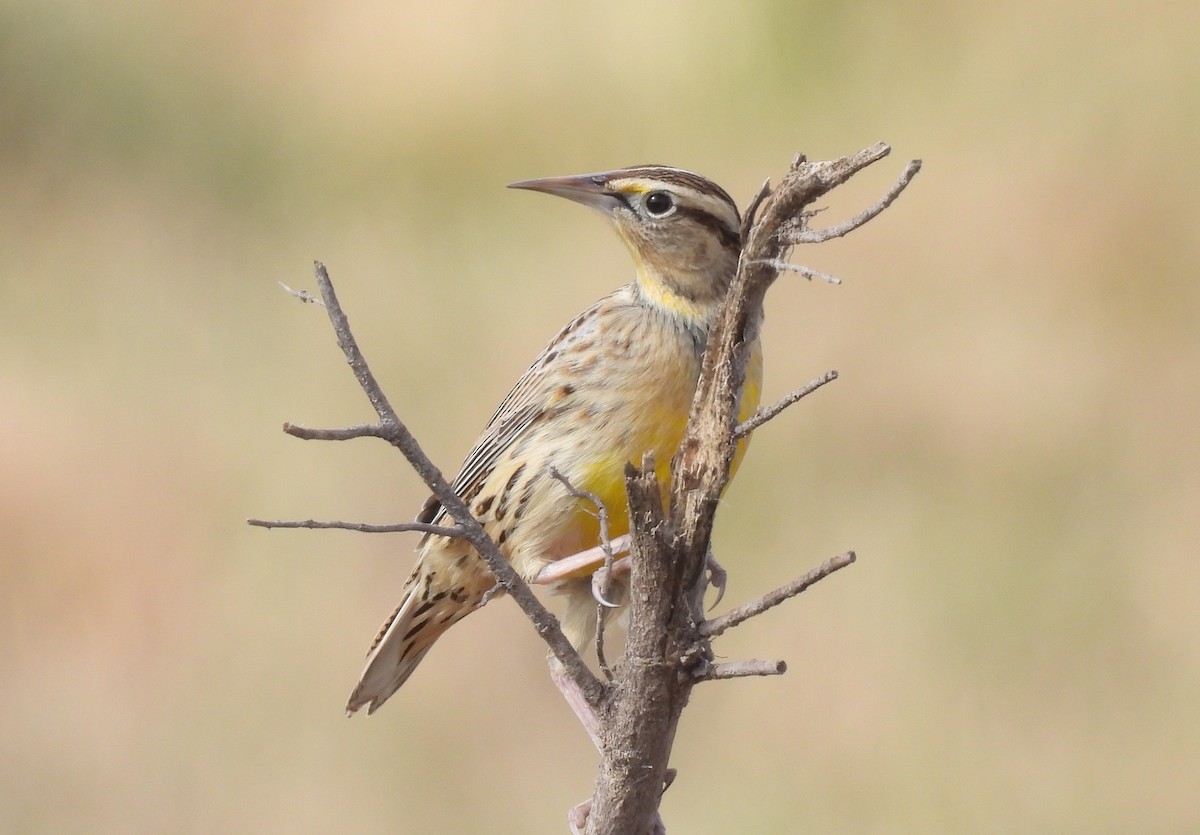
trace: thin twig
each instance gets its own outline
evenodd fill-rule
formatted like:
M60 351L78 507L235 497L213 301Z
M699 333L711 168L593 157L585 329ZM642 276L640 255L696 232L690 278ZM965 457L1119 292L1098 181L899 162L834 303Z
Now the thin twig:
M596 626L594 643L597 659L597 664L606 680L611 683L614 679L614 674L607 660L605 648L605 629L609 609L602 603L596 602Z
M922 167L922 160L914 160L909 162L897 181L882 199L851 219L835 226L817 230L813 230L803 226L785 233L785 239L788 243L797 244L819 243L834 238L843 236L860 227L884 211L905 189Z
M283 432L303 440L317 440L338 441L366 437L386 438L388 429L379 423L369 424L363 424L337 429L324 429L310 428L286 422L283 426Z
M301 289L294 289L283 282L279 280L278 284L284 291L305 303L310 303L325 307L324 302L320 299L312 295L309 291Z
M780 675L786 672L787 668L786 662L782 660L770 660L749 659L739 661L719 663L711 665L705 673L700 676L700 680L708 681L743 677Z
M849 551L828 560L821 565L799 578L717 618L705 622L700 625L700 631L703 636L713 638L742 623L799 594L815 583L835 572L855 562L856 557L853 551Z
M585 500L593 504L596 509L593 514L598 517L600 541L600 546L605 556L605 566L611 569L611 564L614 560L614 555L609 534L609 524L607 507L601 498L593 492L575 487L556 467L549 467L548 474L553 478L561 483L572 497Z
M605 627L611 594L611 574L615 557L611 542L607 507L597 494L576 487L556 468L550 467L548 471L550 476L560 482L573 497L591 502L594 506L599 526L600 546L604 554L603 577L599 590L599 596L603 599L597 601L597 621L595 639L595 645L598 665L608 681L613 681L613 673L607 661L604 646Z
M763 202L771 193L770 179L766 179L762 184L759 189L751 199L743 216L740 229L741 240L745 242L748 238L758 211Z
M380 419L381 437L399 449L451 517L462 529L462 535L482 557L493 575L530 619L539 634L593 707L600 705L606 687L588 668L563 633L557 619L540 603L469 510L397 415L379 386L358 346L324 265L317 261L315 265L316 280L339 344L359 383Z
M248 525L270 529L279 528L333 529L347 530L368 533L420 532L422 533L453 538L461 538L465 535L463 529L457 526L443 526L420 522L399 523L380 525L334 520L330 521L312 520L276 520L246 519Z
M376 380L359 348L350 328L348 320L338 301L326 269L322 263L316 261L315 268L317 282L339 345L357 380L377 414L383 427L403 426L383 391ZM426 457L430 476L442 477ZM405 428L402 434L409 434ZM418 472L424 478L426 473Z
M837 379L839 374L836 370L832 370L811 381L806 385L789 393L768 408L760 409L752 416L735 427L733 434L735 439L740 439L775 417L784 410L821 387Z
M488 603L495 595L504 593L504 587L500 581L496 581L493 586L488 589L482 596L478 605L482 607Z
M793 263L780 259L772 259L761 262L757 262L776 269L774 270L798 273L810 281L815 278L819 278L832 285L842 285L842 280L836 276L802 265Z

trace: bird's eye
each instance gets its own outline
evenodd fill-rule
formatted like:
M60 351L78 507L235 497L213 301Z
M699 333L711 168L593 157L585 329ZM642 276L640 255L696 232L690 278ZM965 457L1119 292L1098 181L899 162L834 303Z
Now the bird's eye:
M675 206L673 198L666 192L660 191L656 191L649 194L645 200L645 205L648 212L652 215L657 217L661 217L669 213Z

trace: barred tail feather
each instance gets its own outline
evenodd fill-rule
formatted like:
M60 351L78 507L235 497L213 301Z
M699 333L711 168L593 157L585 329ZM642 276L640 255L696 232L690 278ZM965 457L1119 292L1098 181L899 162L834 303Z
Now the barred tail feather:
M348 716L366 705L368 714L372 713L403 685L438 638L451 626L478 606L478 601L464 600L462 596L432 587L429 582L415 578L401 604L383 626L369 652L364 670L346 706Z

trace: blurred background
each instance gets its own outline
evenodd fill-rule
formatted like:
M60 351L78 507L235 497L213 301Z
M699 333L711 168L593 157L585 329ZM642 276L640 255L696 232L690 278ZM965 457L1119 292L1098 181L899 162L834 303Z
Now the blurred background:
M302 443L280 432L283 421L338 427L373 417L336 347L323 311L286 296L276 282L312 289L312 259L326 261L363 348L394 403L436 461L452 471L507 388L560 325L633 274L627 254L600 218L565 202L502 188L514 180L662 161L719 181L744 205L765 177L779 178L795 152L831 158L886 139L896 151L833 198L821 221L841 221L883 192L910 157L926 169L892 209L850 238L797 252L797 260L845 279L839 288L786 275L768 297L766 400L833 368L841 379L760 431L718 520L717 543L735 605L851 547L860 563L717 643L726 657L785 657L787 676L701 686L683 720L663 812L672 832L1200 832L1200 392L1200 208L1200 62L1195 4L1048 3L560 3L64 2L0 2L0 830L15 832L563 832L565 810L591 793L596 755L545 677L544 648L512 603L499 601L449 633L405 689L373 718L341 713L368 644L408 575L416 536L250 529L246 517L408 521L426 494L401 457L381 442Z

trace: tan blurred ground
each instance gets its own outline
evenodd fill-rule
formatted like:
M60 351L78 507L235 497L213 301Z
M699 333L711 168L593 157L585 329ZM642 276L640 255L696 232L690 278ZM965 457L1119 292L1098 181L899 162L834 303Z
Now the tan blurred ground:
M507 386L561 322L630 276L628 257L599 220L573 205L502 189L511 180L655 161L711 175L744 202L764 177L780 175L794 151L831 157L884 138L897 152L831 206L839 218L885 187L907 157L923 156L927 168L892 211L850 239L799 253L805 262L846 279L838 288L787 279L769 297L767 398L834 367L843 379L759 434L717 527L735 603L850 547L861 563L718 645L725 654L786 657L788 676L702 687L684 721L665 816L678 833L1200 832L1200 287L1200 56L1194 3L689 4L421 4L0 2L0 830L18 832L561 832L564 809L590 792L594 754L545 679L540 643L507 601L452 631L405 690L376 717L347 721L340 712L368 641L409 571L413 538L248 529L245 516L407 520L424 497L417 480L383 444L301 444L278 431L282 420L336 426L370 418L319 310L289 300L275 282L308 287L312 258L327 261L367 353L399 409L438 461L451 470Z

